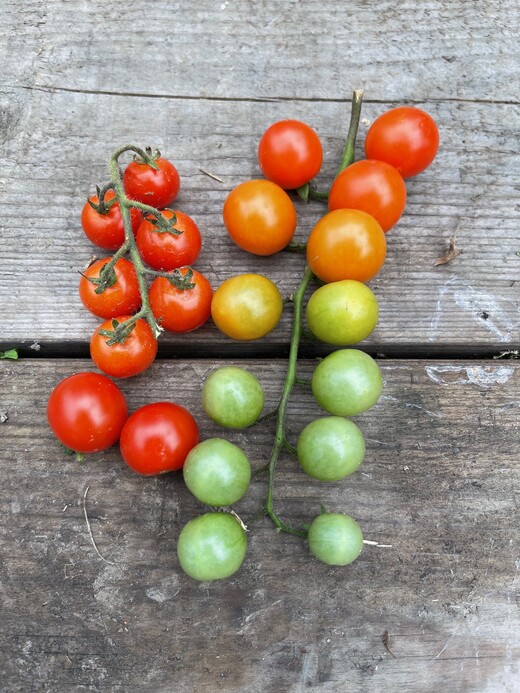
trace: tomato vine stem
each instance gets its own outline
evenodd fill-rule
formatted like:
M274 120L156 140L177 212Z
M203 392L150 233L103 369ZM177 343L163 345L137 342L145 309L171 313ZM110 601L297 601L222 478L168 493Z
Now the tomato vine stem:
M295 383L298 352L302 328L302 309L305 292L313 274L309 267L306 267L300 284L294 296L294 312L288 365L282 393L277 410L277 420L275 437L268 464L268 484L265 511L279 530L299 536L306 537L307 530L292 528L281 521L274 509L274 487L275 469L281 450L288 448L285 433L285 425L287 405Z

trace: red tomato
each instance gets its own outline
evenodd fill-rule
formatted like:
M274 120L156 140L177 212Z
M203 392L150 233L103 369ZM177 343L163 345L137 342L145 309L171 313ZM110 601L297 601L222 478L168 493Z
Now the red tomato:
M130 198L160 209L167 207L175 201L180 188L180 180L178 172L171 162L163 158L158 158L154 160L159 170L152 168L149 164L136 161L131 162L124 171L123 182L126 193Z
M259 255L271 255L281 250L288 245L294 234L297 222L296 212L293 203L285 191L275 183L265 180L251 180L238 185L230 192L225 201L223 211L223 221L230 236L237 245L248 252Z
M211 304L213 292L210 282L198 271L185 267L178 270L179 278L188 276L191 287L182 289L175 285L168 279L164 277L157 277L150 286L149 295L150 306L155 317L165 329L177 333L184 333L198 328L208 320L211 314Z
M123 314L131 314L137 311L141 305L141 296L135 268L131 262L123 258L118 259L113 268L115 283L111 284L111 277L107 277L104 281L99 279L102 270L112 259L108 257L95 262L83 272L79 284L79 290L80 298L86 308L94 314L105 319L116 317ZM96 293L102 286L106 286L102 292ZM93 279L101 283L94 283L89 279Z
M50 427L55 435L62 444L76 452L89 453L100 451L109 447L117 441L127 417L127 406L125 398L117 386L104 375L90 372L81 372L68 377L61 381L51 393L47 406L47 416Z
M384 262L386 254L386 242L385 235L379 223L370 214L357 210L341 209L330 212L320 219L310 234L307 244L307 261L312 272L326 283L350 279L365 282L377 274Z
M98 368L109 375L120 378L130 377L143 371L152 364L156 356L158 345L150 327L146 321L139 318L124 341L113 344L107 344L111 340L110 336L100 334L101 331L114 332L113 320L107 320L96 329L91 339L90 346L91 357ZM117 323L123 323L132 316L125 315L117 318Z
M342 171L336 178L329 193L328 206L330 211L337 209L357 209L368 213L377 220L385 232L395 225L403 213L406 203L406 187L402 177L396 169L383 161L371 160L363 160L352 164Z
M162 211L163 218L171 219L175 216L176 220L171 232L164 231L152 223L153 218L149 216L143 220L137 232L136 241L139 252L144 262L154 269L168 271L187 265L193 264L199 255L202 245L200 232L197 225L193 219L185 213L166 209Z
M439 144L439 133L436 123L430 115L420 109L411 107L398 107L383 114L376 119L368 130L365 143L365 150L367 158L381 160L395 167L404 178L415 176L427 168L435 157Z
M117 201L104 212L95 211L87 201L84 206L81 215L81 222L84 232L91 242L107 250L117 250L123 243L125 239L124 225L119 205ZM143 216L139 210L132 208L130 212L131 224L135 235ZM104 196L105 202L110 202L115 196L115 192L110 190ZM93 204L98 205L99 201L97 195L93 195L89 199Z
M316 131L303 122L295 120L282 120L271 125L264 133L259 143L258 150L258 159L261 170L265 177L274 182L284 189L295 189L310 181L320 170L323 156L321 143Z
M154 475L181 469L189 452L199 441L198 427L192 415L183 407L177 404L168 402L158 402L143 406L132 414L128 419L121 434L120 443L121 452L124 460L134 471L144 475Z

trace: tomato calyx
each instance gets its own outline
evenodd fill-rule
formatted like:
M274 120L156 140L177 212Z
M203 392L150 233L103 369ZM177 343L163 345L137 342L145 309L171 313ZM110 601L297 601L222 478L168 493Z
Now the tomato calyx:
M193 277L193 271L191 267L177 268L173 272L162 274L170 283L174 287L182 291L195 289L196 284L192 281ZM186 273L184 275L181 273L181 269L187 269Z
M117 195L108 200L105 199L106 193L111 190L114 190L114 186L112 182L110 182L101 187L96 185L96 194L98 199L98 203L93 202L90 198L86 201L94 211L101 215L106 215L117 201Z
M121 323L116 319L112 319L112 324L113 330L109 330L103 329L98 331L100 335L109 338L105 341L108 346L112 346L116 344L124 344L134 329L137 321L137 315L129 320Z
M107 289L113 286L117 283L117 276L114 269L114 265L111 263L106 263L100 270L98 278L93 277L89 277L82 272L79 272L81 276L85 278L88 281L97 286L93 293L102 294Z
M147 146L144 151L134 154L133 161L142 164L147 165L156 170L160 169L159 168L155 161L161 157L159 149L152 150L151 146Z
M173 216L169 218L164 217L162 214L157 216L149 215L145 218L151 225L156 227L152 230L158 233L167 233L174 236L178 236L182 235L183 231L175 227L177 220L177 215L173 212Z

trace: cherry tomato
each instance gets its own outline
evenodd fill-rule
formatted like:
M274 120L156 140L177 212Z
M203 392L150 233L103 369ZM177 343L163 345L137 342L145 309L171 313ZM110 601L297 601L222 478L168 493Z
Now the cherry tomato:
M137 319L133 328L122 342L110 344L111 336L101 334L101 332L114 333L114 320L107 320L98 327L93 334L90 344L90 354L97 367L106 374L119 378L126 378L142 372L152 364L156 357L158 345L150 327L144 319ZM116 322L122 324L132 316L125 315L117 318Z
M109 206L106 212L101 213L92 208L88 201L84 206L81 215L81 224L86 235L92 243L110 251L117 250L123 243L125 239L125 234L123 221L119 204L116 202ZM141 222L142 218L141 212L134 208L130 208L130 216L132 229L135 234ZM115 196L115 192L109 189L104 197L105 202L109 203ZM95 205L99 205L99 200L97 195L93 195L88 199Z
M383 382L381 372L376 362L368 354L356 349L340 349L325 357L314 370L311 381L312 392L319 405L329 413L339 416L355 416L362 413L372 407L380 397Z
M210 282L200 272L184 266L172 277L176 284L164 277L159 277L154 280L149 289L149 299L152 312L162 327L172 332L179 333L185 333L196 329L205 323L211 315L211 304L213 292ZM188 288L178 288L188 274Z
M223 218L224 224L232 240L241 248L251 253L264 256L273 254L283 249L291 241L295 231L297 222L296 212L293 203L285 191L273 182L265 180L251 180L240 184L230 192L225 201L223 211Z
M351 516L335 513L323 513L314 518L309 528L308 535L309 550L319 560L330 565L347 565L356 560L363 548L363 535L357 522Z
M385 235L379 223L367 213L359 210L339 209L328 213L320 219L310 234L307 245L307 261L313 273L326 283L349 279L366 282L376 275L383 265L386 254L386 244Z
M296 189L308 182L319 173L321 167L323 154L320 140L315 130L303 122L295 120L282 120L271 125L264 133L259 143L258 150L258 161L264 176L285 189Z
M136 161L131 162L124 171L123 180L125 191L129 198L139 201L159 209L167 207L173 203L179 193L180 185L179 175L174 165L166 159L160 157L153 160L158 167L157 171L149 164Z
M417 175L428 167L435 157L439 144L439 133L436 123L430 115L420 109L411 107L398 107L383 114L374 121L368 131L365 142L365 150L367 158L381 160L395 167L405 179Z
M254 340L265 336L277 325L281 317L283 309L283 300L277 287L270 279L258 274L242 274L227 279L217 289L213 297L211 308L212 317L217 327L226 335L236 340Z
M156 270L170 271L183 266L193 264L199 255L202 245L200 232L196 223L190 216L179 211L166 209L161 212L163 217L168 220L176 219L170 231L163 230L154 224L151 216L145 218L139 226L136 237L136 241L139 252L143 261Z
M378 319L378 303L372 291L363 283L353 280L344 280L323 285L312 294L307 304L306 313L307 323L314 336L324 342L340 346L345 346L357 343L369 336L375 327Z
M227 578L236 572L241 566L245 558L247 547L247 540L245 531L240 523L233 515L222 512L204 514L189 521L180 532L177 545L177 555L182 569L191 577L200 581L209 581Z
M103 275L102 270L112 259L109 257L96 261L83 272L79 284L79 296L85 307L95 315L106 319L116 317L123 314L132 314L141 307L141 296L135 268L131 262L123 258L116 261L112 273ZM98 283L92 283L91 279Z
M221 507L230 505L242 498L248 489L251 477L251 469L249 461L243 451L237 446L226 440L218 438L213 438L204 441L192 448L187 457L183 469L183 476L187 487L199 501L210 506Z
M316 479L329 482L340 480L353 473L363 461L365 452L365 444L363 435L358 427L351 421L342 417L333 416L314 420L305 427L298 438L297 448L298 460L304 471L310 476Z
M261 384L255 376L243 368L228 366L217 369L209 375L204 383L202 391L202 405L207 415L218 424L227 428L242 429L251 425L259 418L264 404L264 394Z
M47 415L50 428L61 443L76 452L89 453L100 451L112 446L118 439L128 414L126 400L119 388L104 375L88 372L82 372L67 377L56 386L50 395L47 406Z
M121 433L120 446L123 458L130 468L139 473L147 476L160 474L181 469L190 450L198 443L199 437L198 427L191 413L179 404L168 402L157 402L143 406L130 415Z
M352 164L342 171L335 179L329 193L328 206L330 211L338 209L355 209L364 211L373 216L379 223L385 232L392 228L397 222L405 209L406 201L406 187L402 177L396 169L383 161L369 160L363 160Z

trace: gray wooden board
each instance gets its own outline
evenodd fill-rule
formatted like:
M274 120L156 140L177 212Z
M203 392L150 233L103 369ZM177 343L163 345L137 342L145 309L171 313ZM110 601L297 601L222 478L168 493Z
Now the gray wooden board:
M178 473L147 480L126 469L116 448L78 463L60 451L45 423L45 403L51 389L63 376L92 366L89 361L42 360L0 363L0 408L3 412L1 457L0 670L3 691L242 691L442 691L514 691L520 686L519 497L518 421L520 365L514 362L383 361L385 388L380 403L355 420L367 436L367 456L361 468L344 482L321 484L305 477L291 457L282 456L277 473L276 508L287 522L299 526L319 512L321 502L330 510L349 512L359 520L366 538L392 547L366 546L359 559L348 568L330 568L312 559L301 539L278 533L266 518L250 526L247 562L232 579L215 583L196 583L182 573L174 551L180 526L204 509L188 494ZM224 434L247 450L255 469L267 459L273 427L267 422L242 432L224 432L205 418L200 405L200 387L215 361L156 361L149 373L120 383L132 408L160 399L183 401L199 420L203 438ZM294 442L302 426L322 413L307 388L299 386L289 406L288 437ZM247 361L266 389L266 411L275 406L281 389L284 361ZM266 481L256 476L248 495L234 507L245 520L260 507ZM83 500L87 486L86 509L94 539L106 562L96 555L84 521ZM301 361L299 371L303 377L311 374L314 361Z
M0 201L1 228L0 267L1 345L41 343L45 353L84 348L97 321L83 311L76 294L78 272L97 251L80 231L79 214L85 198L105 176L109 153L125 141L158 146L179 165L183 185L178 204L198 221L204 234L204 248L197 265L215 285L233 273L255 271L269 275L286 295L295 289L304 259L283 253L273 258L255 258L234 247L221 224L221 208L227 192L239 182L259 175L255 153L258 140L267 125L280 118L297 117L314 125L323 139L325 154L322 182L331 182L346 130L351 89L366 87L365 118L370 121L389 106L409 100L425 108L439 121L442 148L431 169L408 183L409 201L404 217L388 237L388 257L382 272L370 283L382 306L379 325L366 344L371 350L392 353L488 353L518 346L518 168L515 164L519 128L518 87L518 44L514 31L517 2L501 3L500 11L488 2L377 3L299 2L261 3L254 2L151 3L143 17L143 3L129 2L111 7L99 2L8 2L0 49L3 58L0 131L1 152ZM304 240L325 208L319 203L299 205L298 239ZM241 349L208 325L195 338L204 350L209 345L238 353ZM433 268L454 233L463 253L447 266ZM264 343L275 350L288 341L288 316ZM189 349L193 338L163 336L168 350ZM223 178L221 184L200 172L200 166ZM366 127L361 126L359 155Z

